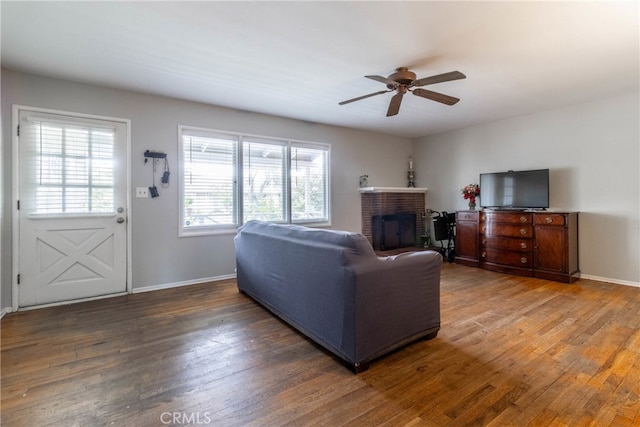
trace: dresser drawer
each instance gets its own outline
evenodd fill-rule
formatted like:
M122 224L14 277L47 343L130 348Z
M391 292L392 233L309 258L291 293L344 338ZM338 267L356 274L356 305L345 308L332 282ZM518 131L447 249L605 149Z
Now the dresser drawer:
M521 239L498 236L482 236L480 241L482 248L489 248L523 252L532 252L533 247L533 243L531 239Z
M480 252L480 258L482 262L486 262L516 267L529 268L533 267L533 255L530 253L526 253L489 248L482 248Z
M495 222L517 224L532 224L532 213L514 212L502 212L482 212L481 221L486 222Z
M535 225L551 225L564 226L566 223L566 216L562 214L536 214L534 217Z
M480 233L486 235L513 237L532 238L533 234L533 226L524 224L522 225L498 223L482 223L480 227Z
M455 214L457 214L457 220L460 221L477 221L478 219L479 213L476 211L459 211Z

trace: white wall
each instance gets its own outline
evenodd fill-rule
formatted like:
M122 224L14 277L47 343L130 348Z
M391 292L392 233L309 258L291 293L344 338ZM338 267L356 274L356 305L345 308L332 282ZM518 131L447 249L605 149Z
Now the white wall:
M467 204L462 198L460 190L464 185L478 181L480 172L550 168L550 209L579 211L579 262L583 276L627 284L640 285L640 174L639 93L630 94L486 124L414 140L413 153L417 166L417 185L428 187L427 207L439 211L446 210L467 209Z
M2 256L4 243L3 232L4 202L3 204L4 196L4 166L0 166L0 318L4 315L3 294L3 288L2 284L4 283L2 271L3 258ZM4 159L4 131L0 136L0 151ZM0 116L0 129L4 129L4 117ZM1 69L0 72L0 95L2 91L1 88Z
M172 172L170 189L160 189L161 197L153 199L133 199L129 219L132 223L133 269L133 287L138 289L230 275L234 273L235 264L232 235L178 238L177 143L177 125L181 124L247 133L328 143L332 145L331 187L332 191L332 228L361 232L360 196L358 192L359 176L366 173L370 178L370 184L382 186L406 186L406 161L411 152L411 139L395 137L323 125L201 104L24 74L4 69L2 73L2 111L4 144L2 154L3 186L2 254L11 254L11 182L11 105L15 104L132 119L132 176L131 189L150 186L151 177L150 166L143 165L143 152L147 149L167 152ZM2 300L6 305L11 303L11 259L6 255L2 262Z

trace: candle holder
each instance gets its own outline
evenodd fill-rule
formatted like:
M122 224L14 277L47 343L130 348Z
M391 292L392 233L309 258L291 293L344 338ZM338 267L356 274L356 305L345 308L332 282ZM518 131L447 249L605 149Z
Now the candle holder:
M408 180L408 187L412 188L415 187L415 176L413 160L412 156L409 156L408 167L408 176L407 174Z

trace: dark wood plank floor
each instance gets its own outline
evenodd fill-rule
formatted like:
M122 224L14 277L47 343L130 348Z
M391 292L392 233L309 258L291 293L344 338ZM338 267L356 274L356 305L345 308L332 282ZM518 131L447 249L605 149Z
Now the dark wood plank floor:
M369 370L356 376L339 362L237 291L234 281L204 284L6 315L1 324L1 405L3 426L112 426L199 425L248 426L312 425L393 426L566 426L623 426L640 424L640 288L582 280L569 284L506 275L445 263L442 278L442 328L436 340L417 342L372 363Z

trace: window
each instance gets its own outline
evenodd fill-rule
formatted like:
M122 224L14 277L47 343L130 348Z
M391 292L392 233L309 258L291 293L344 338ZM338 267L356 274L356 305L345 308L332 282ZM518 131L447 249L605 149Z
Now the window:
M241 224L253 219L285 223L329 224L329 146L325 144L310 143L227 133L181 126L179 131L180 137L181 194L180 199L180 235L199 235L234 230Z
M283 222L287 221L286 161L286 145L281 145L277 143L261 142L251 139L243 140L243 222L253 219L266 221Z
M114 163L115 129L78 125L52 121L34 119L25 123L24 138L31 140L35 148L33 171L35 175L28 180L34 187L34 200L31 213L36 215L75 214L102 214L115 212L114 193Z
M292 222L317 222L328 221L329 216L328 209L328 177L329 173L328 162L328 150L293 143L290 150L291 164L291 202Z
M237 196L236 182L237 140L228 136L223 136L183 129L182 134L181 164L182 168L181 222L183 231L188 230L194 231L233 227L237 225L237 217L236 200Z

